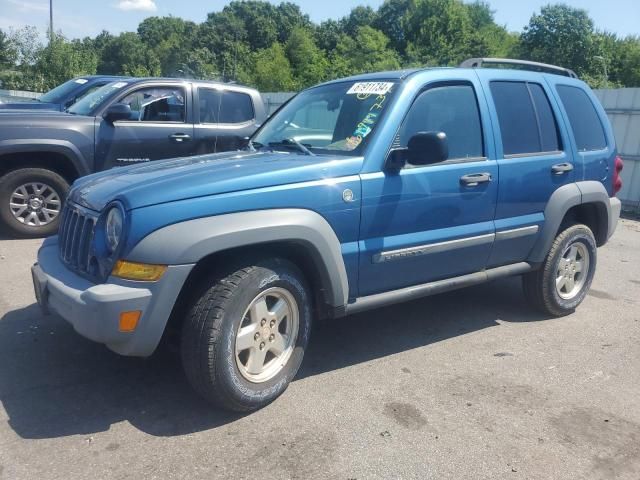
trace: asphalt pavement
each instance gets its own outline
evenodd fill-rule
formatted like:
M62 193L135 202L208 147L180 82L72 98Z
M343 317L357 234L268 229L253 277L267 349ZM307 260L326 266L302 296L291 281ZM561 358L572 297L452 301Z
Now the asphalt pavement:
M59 316L43 316L35 303L29 270L41 241L0 239L0 479L324 479L640 479L640 222L622 220L612 240L599 251L597 274L588 297L574 314L560 319L548 319L525 304L517 277L316 325L300 374L281 398L262 410L248 415L231 414L213 409L192 392L183 375L178 357L168 350L148 359L123 358L77 335Z

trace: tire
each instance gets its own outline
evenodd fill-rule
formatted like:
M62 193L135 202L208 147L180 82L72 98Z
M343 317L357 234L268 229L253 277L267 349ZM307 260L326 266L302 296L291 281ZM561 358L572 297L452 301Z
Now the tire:
M589 289L595 273L597 257L597 247L593 233L586 225L576 224L570 226L558 234L542 265L538 270L523 275L523 288L525 296L530 303L543 312L555 317L559 317L571 314L584 299ZM571 264L571 257L575 257L575 263Z
M180 350L185 373L194 389L210 402L225 409L241 412L256 410L270 403L283 393L299 369L310 335L312 320L311 298L303 276L294 264L282 259L265 259L238 268L223 276L213 276L204 282L204 287L188 305L182 329ZM286 343L289 347L277 358L274 353ZM260 355L265 350L263 363L265 371L260 373ZM242 326L244 334L237 336ZM252 345L244 349L247 340ZM261 302L265 298L266 311ZM282 318L272 313L277 310ZM297 323L297 333L292 332Z
M49 170L38 168L24 168L11 171L0 178L0 225L12 236L20 238L33 238L49 236L55 234L58 229L62 207L66 198L69 188L68 182L58 174Z

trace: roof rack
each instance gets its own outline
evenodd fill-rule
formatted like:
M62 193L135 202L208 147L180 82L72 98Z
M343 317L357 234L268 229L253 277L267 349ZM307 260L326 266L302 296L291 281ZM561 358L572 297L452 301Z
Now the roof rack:
M549 64L542 63L523 60L503 58L471 58L462 62L459 66L461 68L481 68L484 64L495 65L507 65L525 67L522 69L527 70L550 73L561 75L573 78L578 78L576 74L573 70Z

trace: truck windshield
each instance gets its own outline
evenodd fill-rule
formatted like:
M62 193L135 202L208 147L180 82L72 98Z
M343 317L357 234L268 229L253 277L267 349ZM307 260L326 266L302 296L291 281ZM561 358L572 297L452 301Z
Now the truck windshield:
M83 78L77 78L68 81L50 90L39 97L38 100L47 103L63 103L71 93L89 81Z
M67 112L79 115L91 115L92 111L109 99L110 99L113 94L121 89L129 83L122 81L120 81L110 83L99 88L88 94L68 109Z
M251 144L256 149L275 149L292 150L308 154L325 154L338 153L346 155L359 155L393 96L396 83L389 81L370 81L366 82L341 82L316 87L302 92L274 114L252 139Z

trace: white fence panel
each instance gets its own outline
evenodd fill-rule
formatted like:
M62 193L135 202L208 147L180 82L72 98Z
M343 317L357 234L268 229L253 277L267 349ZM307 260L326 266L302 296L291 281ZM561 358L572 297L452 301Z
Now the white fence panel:
M268 117L283 104L297 93L295 92L267 92L261 94L265 107Z
M10 90L0 89L0 96L15 97L32 98L36 98L43 94L35 92L16 90Z
M625 88L621 89L608 89L596 90L595 94L600 100L611 122L619 155L624 159L624 168L622 174L623 187L618 196L626 207L633 210L640 211L640 88Z

